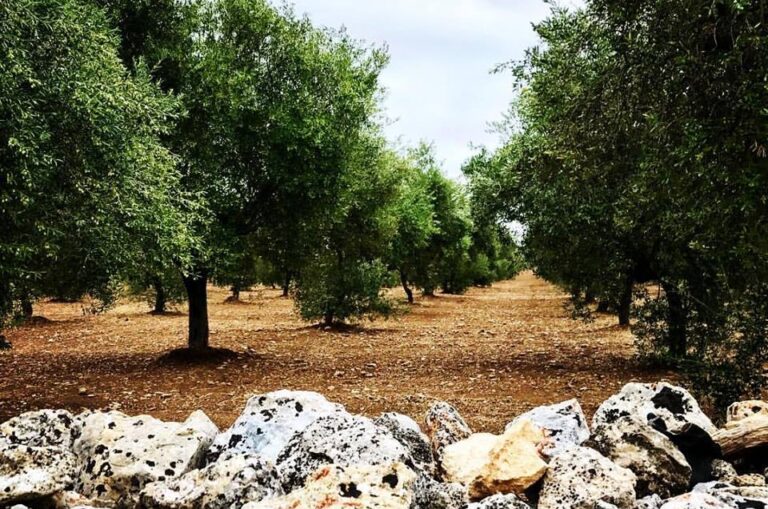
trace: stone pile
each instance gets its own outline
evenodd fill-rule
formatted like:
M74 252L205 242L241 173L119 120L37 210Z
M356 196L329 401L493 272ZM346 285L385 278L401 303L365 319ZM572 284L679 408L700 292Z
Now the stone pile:
M388 412L375 419L357 415L315 393L283 391L251 397L236 423L221 433L203 412L195 412L183 423L164 422L148 416L128 416L115 411L72 413L60 409L30 412L0 424L0 507L61 509L124 508L171 509L347 509L352 508L403 509L768 509L768 404L758 401L738 402L729 409L727 425L718 430L688 392L679 387L662 384L629 384L601 405L589 423L576 400L538 408L512 419L502 434L474 433L454 407L444 401L431 406L423 428L407 416Z

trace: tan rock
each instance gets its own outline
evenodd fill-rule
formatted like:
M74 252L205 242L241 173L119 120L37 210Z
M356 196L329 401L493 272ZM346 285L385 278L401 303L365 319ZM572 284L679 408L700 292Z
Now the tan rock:
M497 494L521 494L545 475L547 466L540 453L542 447L546 442L545 432L528 420L522 419L511 425L503 435L479 434L472 435L467 439L448 446L444 451L443 466L448 481L461 483L469 488L470 499L477 500Z
M726 458L736 457L748 450L763 446L768 444L768 415L757 414L750 417L730 422L727 427L718 431L713 437L714 441L720 446L723 454Z
M244 505L242 509L352 509L356 508L377 509L410 509L414 499L414 487L417 477L415 473L402 463L395 463L390 465L380 465L376 466L362 465L347 467L328 465L320 468L307 480L305 486L285 496Z
M731 427L738 424L739 421L752 417L756 415L760 415L768 417L768 403L757 400L751 400L734 403L728 408L727 415L727 423L726 427Z

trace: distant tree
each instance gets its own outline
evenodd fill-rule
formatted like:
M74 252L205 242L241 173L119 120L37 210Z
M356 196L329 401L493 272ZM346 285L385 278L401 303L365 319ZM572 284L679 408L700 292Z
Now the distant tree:
M73 0L23 0L0 3L0 190L0 325L21 308L29 315L33 298L51 294L75 298L87 292L108 305L125 274L147 262L141 247L151 239L158 249L152 255L163 260L187 251L193 242L184 210L184 194L173 192L181 183L171 155L160 142L177 112L177 103L154 87L146 73L129 74L118 59L118 41L113 36L101 10L90 3Z

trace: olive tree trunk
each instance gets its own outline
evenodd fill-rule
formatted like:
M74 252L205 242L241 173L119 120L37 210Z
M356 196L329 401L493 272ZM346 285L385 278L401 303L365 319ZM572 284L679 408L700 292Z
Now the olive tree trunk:
M207 275L206 271L201 271L196 274L184 276L184 283L187 294L189 307L189 326L188 347L192 350L206 350L209 346L209 331L207 301Z

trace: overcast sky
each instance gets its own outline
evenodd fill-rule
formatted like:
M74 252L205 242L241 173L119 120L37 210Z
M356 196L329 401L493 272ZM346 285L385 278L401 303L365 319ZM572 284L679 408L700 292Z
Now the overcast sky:
M523 57L525 49L538 42L530 24L546 17L550 8L541 0L292 0L298 13L306 13L316 24L333 27L345 26L352 36L370 43L388 45L391 62L381 78L387 92L385 106L388 117L394 121L387 129L389 138L411 144L423 140L435 143L439 159L444 160L446 172L453 177L459 177L462 163L471 155L470 143L497 146L498 135L488 132L488 123L499 119L512 98L512 81L509 74L491 75L490 70L499 63ZM566 4L573 4L575 0L566 0Z

